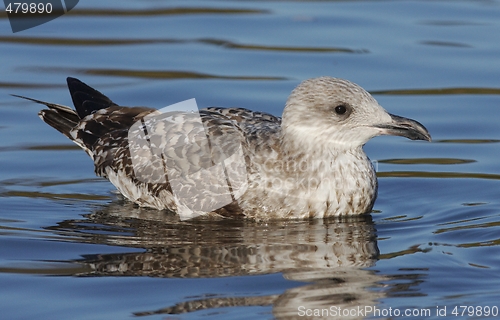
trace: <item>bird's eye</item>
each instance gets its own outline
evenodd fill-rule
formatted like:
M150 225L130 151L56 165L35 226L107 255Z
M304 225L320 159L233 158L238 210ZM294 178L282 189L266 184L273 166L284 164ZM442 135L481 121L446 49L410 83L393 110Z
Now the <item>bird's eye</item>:
M335 107L335 112L340 115L344 115L346 113L347 109L345 105L339 105Z

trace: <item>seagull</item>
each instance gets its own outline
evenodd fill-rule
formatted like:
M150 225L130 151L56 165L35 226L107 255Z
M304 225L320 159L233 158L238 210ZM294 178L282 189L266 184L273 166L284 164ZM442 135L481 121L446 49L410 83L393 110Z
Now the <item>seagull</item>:
M388 113L370 94L361 87L347 80L323 76L303 81L290 93L281 118L268 113L239 108L207 107L196 112L170 111L160 112L153 108L119 106L106 96L77 79L68 77L66 81L76 110L66 106L15 95L47 106L38 113L43 121L63 134L83 149L93 160L96 174L109 180L124 197L142 207L175 212L184 220L200 216L211 217L248 218L261 221L276 219L305 219L370 214L376 199L378 186L374 167L362 148L373 137L381 135L403 136L412 140L432 141L427 129L417 121Z

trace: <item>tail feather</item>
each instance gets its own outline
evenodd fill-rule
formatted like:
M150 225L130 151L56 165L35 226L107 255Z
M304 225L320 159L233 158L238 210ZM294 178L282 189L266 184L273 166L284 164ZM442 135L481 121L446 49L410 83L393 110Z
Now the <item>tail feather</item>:
M77 79L68 77L67 81L69 89L76 111L66 106L60 105L18 95L12 95L14 96L32 101L44 105L49 108L41 110L38 114L43 121L63 134L83 149L93 158L94 145L98 140L114 131L127 129L137 120L136 117L140 117L154 111L153 109L144 107L121 107L114 103L106 96Z
M82 119L98 110L117 105L106 96L77 79L68 77L67 81L70 92L76 111L66 106L35 99L23 96L13 94L13 96L28 100L47 106L49 108L41 110L38 114L43 121L60 132L80 146L89 154L89 148L88 143L81 141L70 132L79 124Z
M116 104L103 94L75 78L68 77L67 82L73 102L77 112L78 116L82 119L86 116L98 110L110 107L111 106L116 106Z
M70 120L57 111L53 109L48 109L50 110L44 109L46 110L41 110L38 114L43 121L63 134L72 140L73 139L70 133L72 129L77 123Z
M13 96L32 101L46 106L50 109L45 109L41 110L38 114L41 119L46 123L60 132L72 140L74 139L70 136L70 131L76 126L80 119L76 112L69 107L57 104L47 102L23 96L13 94Z

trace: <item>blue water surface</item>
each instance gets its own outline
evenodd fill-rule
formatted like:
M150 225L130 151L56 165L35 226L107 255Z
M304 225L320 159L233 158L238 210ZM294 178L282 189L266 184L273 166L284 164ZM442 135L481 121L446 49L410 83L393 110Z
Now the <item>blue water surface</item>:
M72 11L46 24L13 34L6 13L0 13L0 309L4 319L208 319L384 318L477 319L500 314L500 166L500 1L142 1L80 1ZM76 77L101 91L121 105L143 105L158 108L195 97L199 106L237 106L280 115L290 91L304 79L325 75L349 79L367 89L389 112L418 120L431 131L432 143L380 136L367 143L365 150L377 168L380 195L370 216L331 220L275 222L230 221L179 221L175 215L138 208L120 198L108 181L94 176L92 162L82 150L37 118L40 106L9 95L16 94L72 106L64 78Z

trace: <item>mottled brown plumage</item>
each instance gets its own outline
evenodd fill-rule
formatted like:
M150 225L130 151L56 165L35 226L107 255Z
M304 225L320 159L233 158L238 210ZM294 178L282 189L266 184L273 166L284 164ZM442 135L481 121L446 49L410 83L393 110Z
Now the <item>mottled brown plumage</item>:
M239 108L205 108L196 113L167 111L161 112L147 107L121 107L99 92L74 78L68 78L68 84L76 111L64 106L27 98L50 107L40 111L39 115L44 121L68 137L86 151L94 161L96 174L110 180L126 198L142 206L175 211L184 219L204 215L243 216L261 220L271 219L314 218L368 213L372 209L377 193L377 182L373 166L361 147L372 137L382 134L400 135L411 139L430 140L430 135L424 127L416 121L388 114L363 88L346 80L327 77L305 80L293 91L288 100L282 118L265 113Z

